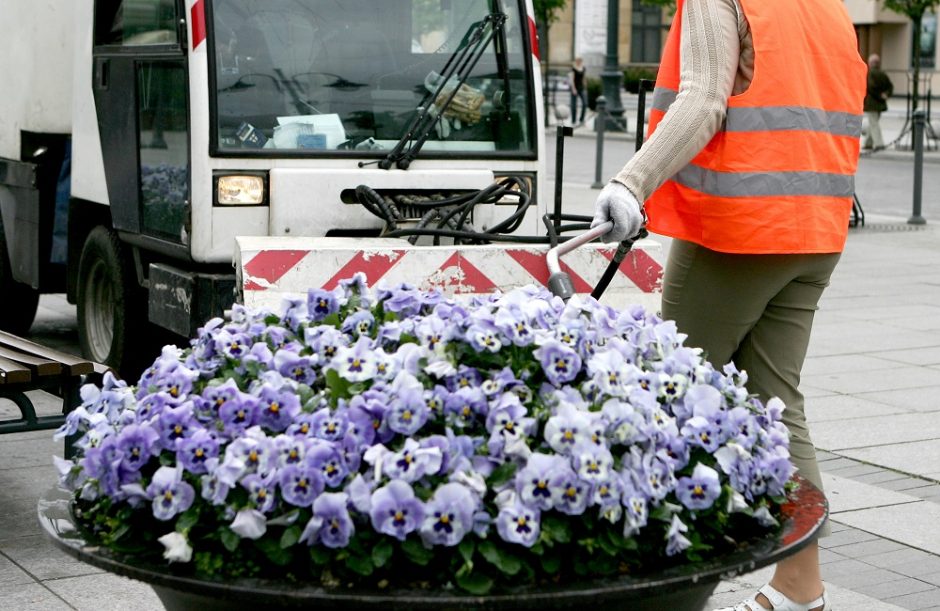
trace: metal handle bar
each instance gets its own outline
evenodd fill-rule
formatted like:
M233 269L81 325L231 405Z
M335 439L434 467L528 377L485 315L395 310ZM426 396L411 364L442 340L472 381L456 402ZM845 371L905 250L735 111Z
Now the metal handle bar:
M561 270L559 257L594 239L606 234L613 228L613 221L607 221L578 236L573 238L550 249L545 257L550 275L548 281L548 288L553 295L558 296L567 301L575 292L573 283L569 275Z
M613 221L607 221L593 228L550 249L546 256L547 265L550 275L554 275L561 272L560 263L560 257L568 253L584 244L602 236L610 231L613 227Z

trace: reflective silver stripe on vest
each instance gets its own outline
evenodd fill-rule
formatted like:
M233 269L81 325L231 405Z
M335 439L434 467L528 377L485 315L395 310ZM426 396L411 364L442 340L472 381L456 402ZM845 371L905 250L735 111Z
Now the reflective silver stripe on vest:
M739 107L729 108L724 130L730 132L773 131L790 131L799 130L830 133L834 135L857 137L861 136L862 115L796 106L777 106L775 107ZM665 113L678 96L676 91L662 87L654 89L652 107Z
M854 184L854 176L806 171L792 172L754 172L742 173L714 171L690 164L678 172L672 179L683 186L711 195L724 197L773 196L817 196L852 197L855 191Z
M671 89L660 87L655 87L653 91L652 104L652 108L664 112L666 112L671 105L675 100L677 96L677 91Z

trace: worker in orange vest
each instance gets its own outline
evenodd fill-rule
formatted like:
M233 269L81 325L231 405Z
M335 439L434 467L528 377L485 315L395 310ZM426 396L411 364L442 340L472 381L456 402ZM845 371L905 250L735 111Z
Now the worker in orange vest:
M748 373L747 388L765 401L776 396L786 403L783 419L789 430L791 459L800 473L821 489L822 485L798 387L815 309L846 242L859 149L867 69L858 52L854 28L841 0L680 0L665 47L654 92L648 141L601 192L595 205L594 225L613 220L613 227L603 239L615 242L636 235L648 217L649 230L672 238L664 280L661 313L688 336L686 345L702 347L716 366L731 362ZM779 562L770 582L733 611L818 611L831 609L820 575L816 543Z

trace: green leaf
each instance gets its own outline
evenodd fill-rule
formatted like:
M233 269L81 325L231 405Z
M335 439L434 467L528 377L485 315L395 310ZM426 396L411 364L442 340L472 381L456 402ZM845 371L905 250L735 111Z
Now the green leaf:
M401 547L404 552L411 562L420 566L426 566L434 558L434 552L425 548L421 542L415 539L408 539L401 543Z
M649 517L658 521L671 522L673 513L664 505L662 505L653 509L649 513Z
M551 540L564 544L570 542L571 538L568 524L563 520L555 516L547 516L543 518L541 526L543 531L547 533Z
M456 578L457 585L464 590L471 594L478 595L485 595L493 588L493 580L489 577L478 572L471 572L464 575L458 575Z
M560 570L561 564L561 558L553 553L549 555L545 555L540 558L542 569L549 574L555 574Z
M346 567L360 575L365 576L371 575L374 569L372 559L366 556L350 555L345 562Z
M340 317L338 313L332 313L323 318L321 325L330 325L337 328L340 326Z
M458 550L465 562L466 563L471 563L472 559L475 549L475 543L472 539L466 538L458 545Z
M492 541L482 541L479 546L479 551L488 562L493 565L503 573L509 576L516 575L520 570L522 566L518 558L494 544Z
M495 488L509 481L515 474L518 468L517 464L510 462L508 462L496 468L486 480L487 486L490 488Z
M280 546L282 549L286 549L295 545L299 540L302 534L303 530L299 525L293 525L284 530L280 540Z
M336 399L341 398L350 398L349 389L351 385L349 381L342 378L337 371L333 369L326 370L326 385L330 392L332 398Z
M599 548L605 552L609 556L617 556L619 551L617 546L611 541L609 537L605 536L601 536L596 539Z
M331 562L331 552L326 548L315 545L310 547L310 554L311 560L317 565L322 566Z
M386 538L382 538L376 543L371 552L372 563L373 563L375 567L380 568L386 564L393 554L394 549L390 541Z
M188 533L192 528L198 522L200 513L198 505L194 505L188 510L180 515L176 522L176 532Z
M293 554L288 550L282 548L278 542L265 538L261 538L254 541L254 545L274 564L278 566L285 566L290 563Z
M237 548L240 542L240 537L233 531L227 528L223 528L220 533L220 538L223 545L227 551L234 552Z

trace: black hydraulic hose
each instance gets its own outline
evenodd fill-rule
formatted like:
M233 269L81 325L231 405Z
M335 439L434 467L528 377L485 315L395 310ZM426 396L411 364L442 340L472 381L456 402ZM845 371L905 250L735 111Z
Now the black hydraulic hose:
M596 299L600 299L612 280L618 269L621 263L632 248L636 240L649 236L647 231L644 227L639 234L620 243L612 259L592 291L591 296Z
M356 189L357 199L371 212L385 221L390 229L393 230L397 228L397 221L404 220L398 210L387 202L375 191L371 188L365 185L359 185ZM363 202L369 202L381 211L381 214L376 214L375 209Z
M499 242L514 242L530 244L544 244L548 243L547 237L541 236L518 236L461 231L446 230L440 229L424 229L419 231L412 229L401 229L385 234L385 237L404 237L414 235L422 235L457 238L462 239L470 239Z
M502 234L515 232L520 226L532 201L524 180L511 176L493 183L481 190L440 199L427 201L402 195L391 198L385 198L367 185L359 185L356 189L357 199L369 212L386 223L386 232L382 234L391 237L407 237L412 244L422 235L432 237L435 245L439 244L442 237L452 238L458 243L485 243L493 241L515 241L527 243L545 243L545 238L531 236L524 238L520 236L509 237ZM517 198L515 210L501 222L483 231L475 231L469 221L469 217L479 203L494 203L507 197ZM398 223L405 219L394 202L425 209L415 228L399 229ZM437 228L430 228L433 223Z

